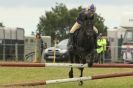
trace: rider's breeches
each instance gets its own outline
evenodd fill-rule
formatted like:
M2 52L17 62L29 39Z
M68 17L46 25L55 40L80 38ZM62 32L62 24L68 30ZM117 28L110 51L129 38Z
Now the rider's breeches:
M98 29L94 26L93 25L93 30L96 31L94 32L98 34Z
M70 33L73 33L80 28L81 24L80 24L76 22L73 26L70 31Z
M70 33L73 33L81 27L81 23L80 25L77 21L73 26L70 31ZM94 26L93 25L93 30L96 31L94 32L98 34L98 29Z

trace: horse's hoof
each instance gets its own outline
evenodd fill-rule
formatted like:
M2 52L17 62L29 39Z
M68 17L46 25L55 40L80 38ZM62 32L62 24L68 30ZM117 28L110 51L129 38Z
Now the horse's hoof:
M83 81L80 81L79 84L79 86L82 86L83 85Z

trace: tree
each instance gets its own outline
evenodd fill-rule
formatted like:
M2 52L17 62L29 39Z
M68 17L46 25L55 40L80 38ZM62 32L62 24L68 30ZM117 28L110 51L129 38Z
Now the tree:
M81 7L77 8L79 9L72 8L74 9L68 10L67 8L64 4L60 3L62 4L58 4L54 7L56 8L52 8L52 11L47 11L45 14L45 16L41 16L40 19L40 21L38 25L37 24L37 29L40 33L41 32L42 35L49 35L52 37L52 41L55 37L57 33L58 36L58 39L61 40L67 37L66 30L70 29L70 28L73 24L75 21L78 14L81 10Z
M96 24L94 24L98 30L99 33L104 33L102 34L107 35L107 26L104 25L104 23L105 19L99 15L97 13L95 16L94 23Z
M0 27L4 27L3 23L1 21L0 23Z
M37 26L37 31L38 31L43 35L47 35L51 36L52 40L53 41L57 36L59 40L61 40L68 37L67 32L66 34L66 30L69 30L75 22L77 17L79 13L82 9L82 7L81 6L77 8L75 8L68 10L66 6L65 5L61 3L59 5L58 2L54 8L52 6L52 10L51 11L47 11L44 16L43 14L40 18L40 20ZM106 30L104 25L104 21L103 17L100 16L96 14L95 23L96 27L101 31L99 32L102 32Z

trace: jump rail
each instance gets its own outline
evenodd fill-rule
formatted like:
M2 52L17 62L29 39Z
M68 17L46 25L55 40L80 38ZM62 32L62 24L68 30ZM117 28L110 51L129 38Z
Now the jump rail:
M119 73L107 74L102 75L104 74L100 75L98 75L85 77L73 78L61 79L53 80L49 80L37 82L26 83L14 84L0 85L0 87L5 87L20 86L33 86L44 85L51 84L64 83L71 82L80 81L95 80L100 79L111 78L118 77L129 76L133 76L133 72L127 72L123 73Z
M0 63L0 67L84 67L88 68L88 65L86 64L78 64L64 63ZM91 67L98 68L133 68L133 64L95 64Z

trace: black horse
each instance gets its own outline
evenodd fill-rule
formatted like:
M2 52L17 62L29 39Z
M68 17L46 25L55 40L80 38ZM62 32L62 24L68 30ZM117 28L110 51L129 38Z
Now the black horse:
M95 41L95 34L96 34L93 29L85 28L83 29L77 30L74 34L74 46L73 50L69 51L70 59L71 63L79 63L84 64L88 63L88 67L91 67L93 64L94 53L95 43L96 39ZM69 78L73 78L73 67L71 67L71 70L69 72ZM81 72L80 77L83 77L83 72L84 68L82 67L80 68L79 68ZM83 81L80 81L80 85L84 84L83 83Z

